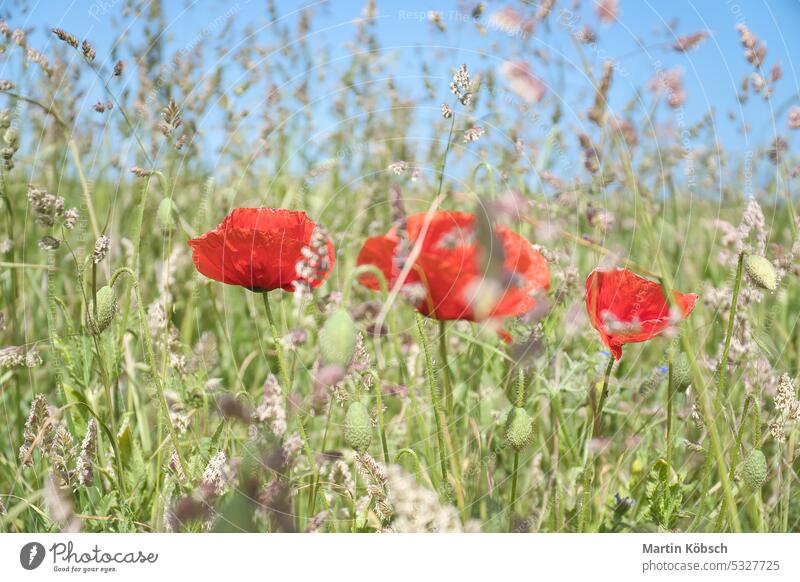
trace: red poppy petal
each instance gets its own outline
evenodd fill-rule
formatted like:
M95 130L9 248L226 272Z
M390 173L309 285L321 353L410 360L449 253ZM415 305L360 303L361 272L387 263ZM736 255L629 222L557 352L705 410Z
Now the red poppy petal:
M421 281L429 290L429 299L417 308L420 313L441 320L474 320L474 314L468 298L474 293L473 285L481 283L477 273L474 248L461 247L452 250L446 255L435 253L421 253L417 261L416 268L411 274L416 274L415 280Z
M366 240L359 253L357 259L357 266L372 265L376 267L382 272L387 283L390 286L396 275L394 264L394 254L398 241L397 237L391 236L384 236L382 237L371 237ZM359 276L359 282L366 287L375 290L380 290L380 285L378 278L375 275L367 274Z
M193 260L199 272L212 279L228 284L240 285L250 289L266 291L280 288L291 289L291 284L297 279L296 266L304 243L279 233L266 233L255 230L229 229L210 232L188 242L193 250Z
M440 210L432 213L423 245L423 250L441 250L442 239L446 237L455 239L447 245L450 249L455 246L466 246L471 244L473 229L475 221L475 217L472 213L445 211ZM424 212L411 215L407 218L406 229L411 241L417 240L428 217L428 213Z
M617 360L621 357L621 348L622 344L647 341L660 334L670 326L670 310L661 285L639 276L627 269L618 269L610 271L594 270L586 279L586 307L592 324L598 332L604 344L608 346ZM693 309L697 298L697 294L685 294L675 291L674 297L682 312L683 318L687 317ZM606 313L622 324L631 324L632 330L609 332L604 321Z
M315 226L305 212L282 209L264 208L236 208L227 216L217 228L217 230L242 229L266 232L280 231L290 238L308 243Z

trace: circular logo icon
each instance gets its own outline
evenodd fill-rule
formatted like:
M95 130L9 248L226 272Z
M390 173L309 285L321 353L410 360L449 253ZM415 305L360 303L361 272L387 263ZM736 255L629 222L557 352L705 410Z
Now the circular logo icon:
M30 542L23 546L20 552L20 562L23 568L27 570L33 570L40 566L45 557L45 549L43 545L37 542Z

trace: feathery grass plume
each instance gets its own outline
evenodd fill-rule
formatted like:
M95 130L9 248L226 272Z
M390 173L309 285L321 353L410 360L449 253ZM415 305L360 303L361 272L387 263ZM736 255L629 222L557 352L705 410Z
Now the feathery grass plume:
M64 219L63 224L64 228L68 230L72 230L75 226L79 218L79 214L76 208L70 208L64 212L63 217Z
M262 423L270 422L270 431L276 436L281 437L285 433L287 428L286 417L286 412L281 388L277 379L273 374L269 374L266 379L263 386L263 395L260 403L253 413L253 420Z
M600 22L607 25L613 24L617 19L619 15L619 9L618 0L596 0L594 4L597 16Z
M595 175L600 169L600 158L598 150L596 149L588 135L582 133L578 136L581 149L582 149L584 157L584 166L586 170Z
M343 460L339 459L332 464L328 473L328 478L332 487L336 488L352 497L354 493L354 485L351 471L347 464Z
M328 519L329 515L329 511L323 510L314 516L309 522L306 528L306 533L319 533L324 527Z
M441 12L432 10L427 11L427 17L428 21L432 23L440 32L446 32L446 26L443 21L442 14Z
M668 107L677 109L683 106L687 98L687 94L683 84L683 69L680 67L676 67L666 71L659 71L655 77L649 82L649 89L657 95L665 94Z
M173 99L170 99L167 106L162 111L161 116L163 121L159 124L159 128L165 137L169 137L182 125L183 121L181 109Z
M597 126L602 128L605 124L607 115L606 110L606 106L608 98L608 94L612 80L614 68L614 62L611 60L606 60L603 65L603 72L600 83L596 89L594 102L592 107L587 114L588 119L596 124Z
M68 44L75 49L78 49L79 45L78 39L73 35L59 28L50 29L54 35L64 42Z
M45 478L44 497L45 507L50 518L59 526L62 533L79 533L82 529L82 520L75 514L73 502L68 490L59 486L56 479L53 475L49 475Z
M747 61L756 68L760 68L766 58L767 50L766 45L743 23L737 23L736 28L739 33L741 43L745 50L745 56Z
M709 35L707 31L701 31L699 32L679 37L672 46L673 50L685 53L697 48Z
M374 510L376 515L380 521L382 526L385 526L391 519L393 512L392 506L387 502L389 493L388 486L388 479L384 468L372 457L367 452L357 454L355 458L357 467L359 471L367 482L367 489L368 493L375 503Z
M499 68L500 75L511 91L525 103L540 103L548 91L544 82L532 72L530 64L524 61L506 61L501 64Z
M20 367L32 368L40 365L42 361L36 346L24 347L26 346L8 346L0 350L0 369L6 369Z
M786 439L786 424L790 422L800 423L800 402L797 398L793 379L787 374L783 374L779 379L774 398L776 416L769 424L768 429L773 439L778 442L784 442Z
M92 255L92 260L94 264L98 264L105 259L110 249L111 240L108 236L104 234L97 239L95 243Z
M138 178L147 178L152 176L155 174L155 170L146 169L139 166L133 166L128 170Z
M460 103L467 108L472 102L473 98L470 75L466 64L462 64L456 71L453 76L452 81L450 85L450 89L453 95L456 96Z
M388 486L387 505L392 508L391 530L400 533L454 533L468 531L480 531L479 523L471 519L465 528L460 519L456 507L441 504L436 493L418 484L415 478L397 465L390 465L386 471Z
M94 477L93 458L97 450L97 422L93 417L87 425L87 429L84 438L82 442L75 469L78 476L78 481L81 486L88 487L92 485L94 481Z
M63 215L65 211L65 203L63 197L51 194L45 190L29 184L27 197L35 219L40 226L45 227L52 227L55 223L55 219Z
M81 45L81 49L84 56L89 63L93 62L96 56L96 53L94 49L88 41L84 40Z
M210 459L202 475L202 484L210 489L215 495L219 496L223 495L233 487L235 487L236 481L236 475L231 464L228 460L224 451L219 451L215 456Z
M169 468L175 476L178 481L182 483L186 481L186 476L178 457L177 451L173 447L170 457L168 465Z
M69 488L72 484L75 473L74 469L70 468L74 464L75 450L75 443L72 435L63 423L59 423L56 427L48 453L54 476L57 479L58 485Z
M52 251L56 250L60 247L61 241L58 239L49 235L46 235L40 239L38 244L39 248L45 251Z
M23 438L23 443L19 450L19 459L23 467L30 467L33 463L32 455L34 448L38 447L43 453L47 452L52 441L53 429L51 425L51 419L46 398L43 394L37 394L32 401L28 417L24 425Z
M480 126L476 126L465 129L463 133L463 143L470 143L478 141L484 134L485 132L484 128Z
M788 120L787 124L789 129L795 130L796 129L800 129L800 107L794 105L789 111L788 116Z
M15 88L16 85L12 82L8 80L4 79L0 80L0 92L4 92L11 91Z

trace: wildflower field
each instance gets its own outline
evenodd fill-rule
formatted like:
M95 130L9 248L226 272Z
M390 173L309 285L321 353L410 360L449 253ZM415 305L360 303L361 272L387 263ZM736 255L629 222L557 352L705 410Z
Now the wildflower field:
M800 353L796 130L800 127L800 91L791 62L780 61L747 18L755 3L725 8L730 26L690 29L668 19L677 3L662 3L659 29L632 32L625 0L471 2L410 11L388 2L204 3L183 8L155 0L88 5L77 20L21 2L0 9L0 531L7 532L800 532L799 396ZM704 56L727 41L729 70L709 69ZM697 90L698 79L732 95L731 110ZM384 26L405 27L413 42L381 44ZM617 35L634 43L633 52L603 43ZM87 23L99 38L63 23Z

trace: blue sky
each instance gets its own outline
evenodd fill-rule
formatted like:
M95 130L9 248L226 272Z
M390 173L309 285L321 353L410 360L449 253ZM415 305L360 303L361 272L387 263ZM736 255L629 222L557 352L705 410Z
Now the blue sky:
M611 97L611 109L620 108L659 70L681 65L689 98L684 111L687 126L700 119L710 107L717 109L717 137L730 148L745 149L771 139L775 132L786 134L786 106L800 90L800 79L792 56L800 53L800 2L793 0L726 0L684 1L620 0L620 20L609 27L599 24L592 8L593 0L584 0L579 16L599 34L597 47L587 52L597 72L606 56L617 60L622 74L616 75ZM453 67L462 62L501 60L521 51L519 39L494 29L481 36L467 17L474 3L413 1L390 2L378 0L378 38L383 50L395 54L393 76L420 75L419 62L427 60L434 76L441 76L446 97L446 79ZM123 0L74 0L70 2L33 2L25 15L8 2L1 10L11 27L34 27L33 37L40 47L53 40L43 34L45 28L57 26L93 41L99 55L107 54L121 28L128 28L131 39L141 32L140 24L122 10ZM227 14L234 14L235 27L253 26L259 35L270 35L264 0L242 0L232 2L183 0L168 3L165 36L174 50L191 44L204 35L213 35ZM278 16L296 24L300 7L312 5L314 13L311 47L329 46L333 60L348 54L345 44L354 38L355 27L352 21L360 15L365 3L337 0L322 3L277 1ZM537 29L523 50L542 49L555 57L562 56L568 64L567 78L562 84L551 71L536 71L550 87L561 87L563 92L550 97L576 101L565 106L577 116L591 104L589 98L573 99L579 90L587 89L578 68L577 54L564 27L551 17L550 26ZM777 84L770 104L754 96L741 108L734 96L743 76L753 70L744 60L735 25L741 21L766 42L769 51L766 68L780 61L784 78ZM675 21L678 35L707 30L713 35L691 54L679 54L664 47L675 39L665 34L665 23ZM487 2L486 15L508 5L531 14L536 8L521 2ZM423 16L430 8L441 12L448 31L440 33ZM752 127L746 138L737 129L744 121ZM561 1L555 10L572 8L572 0ZM258 105L259 96L253 96L253 104ZM639 41L649 48L642 52ZM781 117L773 121L776 111Z

